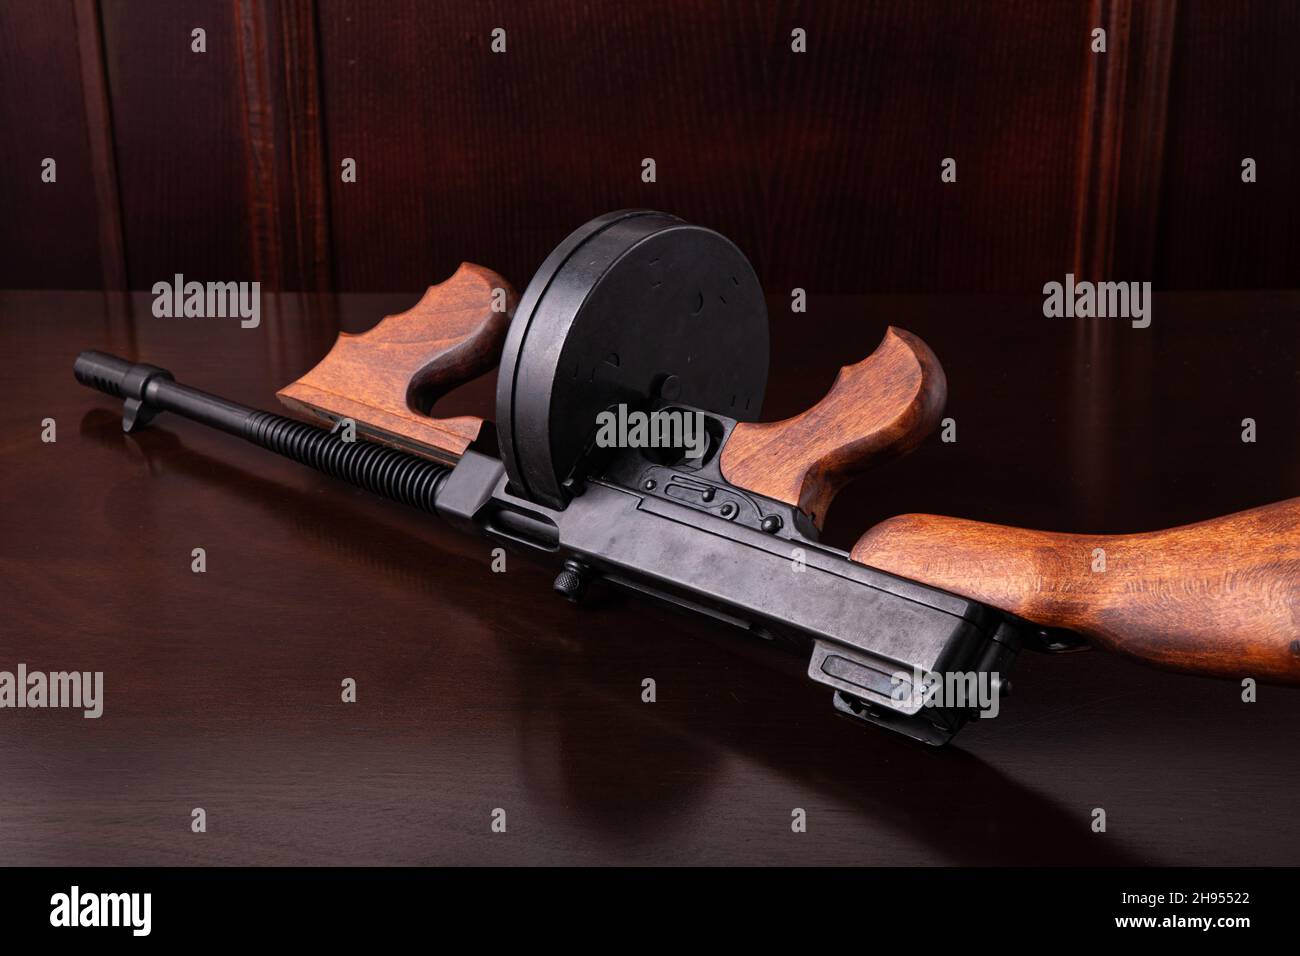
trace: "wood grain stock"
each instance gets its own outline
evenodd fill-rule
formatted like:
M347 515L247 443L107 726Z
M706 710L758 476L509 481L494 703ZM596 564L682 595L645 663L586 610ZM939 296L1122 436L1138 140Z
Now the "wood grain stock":
M890 327L876 350L861 362L841 369L829 392L818 404L796 416L776 423L738 423L721 452L720 467L725 478L733 485L797 506L820 528L836 493L848 482L874 464L910 451L934 428L946 400L946 379L937 358L923 341L907 331Z
M989 603L1041 625L1071 629L1099 645L1158 666L1195 673L1300 685L1300 497L1242 512L1168 530L1126 535L1086 535L1035 531L930 515L904 515L887 520L866 532L851 551L855 561ZM1105 571L1093 571L1097 548L1104 551Z
M330 421L350 417L364 436L433 459L454 462L477 436L483 420L475 415L438 419L427 414L435 401L449 390L493 368L498 362L508 322L516 303L516 295L503 277L481 266L463 263L450 279L429 288L419 302L408 311L387 317L364 334L340 333L334 347L314 369L276 394L282 403L293 410ZM507 311L492 310L494 289L505 290Z

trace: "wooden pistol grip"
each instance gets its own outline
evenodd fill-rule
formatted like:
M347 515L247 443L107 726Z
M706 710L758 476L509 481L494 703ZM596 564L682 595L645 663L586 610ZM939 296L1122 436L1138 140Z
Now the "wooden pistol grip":
M496 366L517 298L508 283L494 271L464 262L450 279L429 288L417 304L408 311L388 316L363 334L340 333L333 348L315 368L277 393L280 401L290 409L330 421L349 417L364 436L433 459L454 462L477 436L483 420L475 415L438 419L427 415L435 400L448 391ZM500 311L501 296L493 290L504 290L505 311Z
M907 331L890 327L876 350L862 362L841 369L828 394L816 405L795 417L775 423L738 423L721 451L720 467L724 477L734 485L798 507L820 528L834 496L846 483L872 465L911 450L935 427L946 400L946 379L937 358L923 341Z
M991 604L1041 625L1071 629L1096 644L1158 666L1201 674L1300 684L1300 497L1223 517L1161 531L1123 535L1088 535L1042 532L929 515L908 515L892 518L868 530L850 554L857 562Z

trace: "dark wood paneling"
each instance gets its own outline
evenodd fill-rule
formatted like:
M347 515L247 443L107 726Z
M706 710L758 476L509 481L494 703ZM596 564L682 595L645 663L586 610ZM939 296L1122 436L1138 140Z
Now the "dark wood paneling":
M122 230L121 211L110 99L108 91L103 38L98 6L95 0L73 0L84 106L86 114L87 146L91 162L96 196L96 214L102 275L102 288L120 293L127 289L124 236Z
M813 46L805 58L789 58L780 47L771 53L781 70L770 78L766 99L772 112L768 140L745 159L765 167L774 197L755 225L765 233L764 282L771 288L802 286L827 290L1010 289L1038 288L1046 277L1065 272L1073 246L1071 201L1078 162L1077 127L1087 49L1087 20L1083 7L1029 3L961 4L900 2L868 5L805 4L789 22L808 25ZM957 160L957 183L942 184L939 165L945 156Z
M0 286L12 288L45 287L95 288L102 282L100 243L96 228L96 182L90 153L78 53L78 30L71 0L14 0L0 4L0 168L4 171L0 179ZM51 185L41 181L41 162L48 156L57 162L57 181Z
M315 6L314 0L236 0L235 9L240 45L241 95L247 130L247 179L250 202L251 243L260 278L270 287L323 291L332 287L318 75Z
M1171 86L1156 277L1161 286L1181 288L1250 287L1294 287L1300 284L1300 188L1300 4L1279 2L1183 3L1179 8ZM1252 185L1241 182L1241 161L1248 156L1258 162L1258 181Z
M241 94L239 43L232 5L188 0L106 0L101 5L130 287L144 290L178 272L198 280L258 280L251 238L250 201L246 179L246 130ZM207 53L191 53L191 30L199 26L207 30Z
M1093 209L1109 213L1104 221L1094 220L1105 229L1092 234L1106 236L1101 243L1080 243L1080 263L1076 273L1096 279L1147 279L1153 275L1171 74L1178 0L1128 0L1122 5L1116 0L1110 4L1110 21L1121 28L1120 46L1106 63L1122 74L1122 86L1112 116L1106 118L1113 131L1108 201L1095 203Z
M1300 161L1300 84L1293 66L1300 49L1300 3L1102 0L1073 4L956 4L942 0L814 3L681 0L655 5L544 0L481 3L145 0L17 0L0 8L0 160L16 172L0 186L10 220L2 236L0 280L9 286L143 287L178 270L198 277L251 278L288 289L417 289L451 274L462 259L493 266L521 286L558 239L592 215L627 205L664 208L735 238L771 290L1028 290L1063 272L1154 279L1163 287L1294 286L1300 278L1300 194L1288 185ZM50 190L22 171L57 149L61 183ZM1241 156L1260 160L1260 183L1240 184ZM356 185L339 182L339 162L350 155L361 167ZM190 53L189 31L208 29L208 53ZM1091 54L1089 32L1107 27L1108 53ZM489 52L491 29L508 29L508 53ZM939 182L942 157L958 160L958 183ZM808 31L808 54L790 52L792 28ZM641 183L640 160L657 159L658 183Z
M267 0L278 15L280 97L284 145L281 149L279 199L283 208L290 210L285 233L291 236L287 267L290 287L323 292L333 287L331 246L329 231L322 107L319 79L319 54L316 0Z
M1068 267L1073 242L1071 197L1078 159L1075 140L1087 46L1085 9L1022 3L1003 6L897 3L879 4L702 4L575 6L562 16L555 4L393 5L385 17L365 16L355 4L331 3L320 8L338 275L342 288L413 286L450 271L461 258L479 258L523 283L556 240L590 216L621 205L663 208L726 233L751 255L768 287L835 289L1001 288L1033 286ZM337 165L346 155L359 160L357 184L340 184ZM508 53L489 53L489 32L496 25L508 30ZM958 159L958 184L942 185L939 164L945 155ZM658 183L642 184L639 163L647 155L658 160ZM790 52L790 29L808 30L810 53Z
M1076 194L1075 274L1091 280L1151 275L1162 166L1170 67L1177 0L1091 0L1088 23L1106 30L1107 52L1089 55L1080 130L1080 174Z
M392 4L383 19L364 15L354 3L333 3L320 8L330 180L338 280L341 288L413 287L448 275L463 258L491 265L522 286L553 244L586 219L612 208L646 206L667 208L726 229L735 223L756 195L760 165L753 160L751 128L764 103L759 46L735 38L739 8L718 5L674 31L659 8L628 4L602 6L599 12L532 3L432 7L418 3ZM489 51L489 33L497 25L508 29L508 53L496 56ZM345 156L358 160L358 183L341 184L338 165ZM642 184L639 163L648 155L658 160L658 184Z

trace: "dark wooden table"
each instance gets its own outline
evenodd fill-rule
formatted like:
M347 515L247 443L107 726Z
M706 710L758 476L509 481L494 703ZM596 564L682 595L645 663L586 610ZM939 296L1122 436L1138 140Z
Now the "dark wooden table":
M153 318L147 296L0 292L3 353L0 669L103 670L106 702L99 721L66 711L0 710L0 863L706 863L1159 863L1300 864L1300 691L1266 688L1248 705L1235 684L1165 674L1097 653L1022 657L1001 717L968 727L953 748L935 752L837 718L827 692L723 631L618 599L575 609L551 594L549 571L512 557L506 574L491 573L487 545L230 438L175 419L127 438L115 403L74 383L70 366L78 350L100 347L171 368L182 381L255 405L274 407L274 390L314 365L340 328L358 331L416 296L268 297L259 330L241 330L233 320ZM1300 494L1300 293L1160 295L1150 330L1042 318L1040 296L813 299L808 316L789 317L785 297L773 299L774 368L767 417L793 413L822 395L838 366L869 353L890 321L922 335L945 363L958 442L932 440L841 494L826 538L844 547L873 522L898 512L927 511L1061 530L1125 532L1181 523ZM438 410L490 412L492 381L483 379L450 396ZM640 702L642 678L657 680L658 702ZM340 682L357 680L358 703L340 702ZM807 833L791 833L791 809L807 810ZM1258 442L1239 440L1244 417L1257 419ZM191 809L207 811L207 833L191 833ZM507 833L490 832L493 808L507 810ZM57 443L40 441L43 418L57 420ZM206 549L207 573L191 573L194 547ZM1107 832L1089 829L1095 807L1107 810Z

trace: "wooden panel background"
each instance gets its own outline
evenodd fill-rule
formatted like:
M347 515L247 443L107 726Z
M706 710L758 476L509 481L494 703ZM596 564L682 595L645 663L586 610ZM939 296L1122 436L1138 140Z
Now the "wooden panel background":
M0 6L0 158L9 174L0 183L0 287L143 288L178 271L199 279L259 279L272 289L413 290L449 275L463 258L496 268L521 286L559 238L594 214L625 206L659 207L723 231L750 255L769 290L800 286L823 293L909 291L1028 291L1067 272L1156 281L1158 288L1293 287L1300 283L1300 135L1300 3L1091 0L1087 2L757 2L686 0L651 5L567 0L488 0L482 3L328 0L11 0ZM39 183L41 157L59 158L58 185ZM1260 182L1240 183L1240 158L1259 161ZM1091 54L1089 31L1106 26L1109 52ZM807 29L809 53L790 53L790 29ZM958 183L940 183L939 162L957 158ZM342 158L357 159L358 182L339 182ZM508 52L490 52L490 31L507 28ZM640 161L655 157L659 182L641 183ZM190 52L190 30L207 30L207 53Z
M5 171L0 182L0 285L15 286L93 288L102 281L95 178L78 52L78 26L71 3L42 4L39 0L18 0L0 6L0 167ZM41 183L42 161L47 157L56 159L57 183Z
M1229 275L1238 286L1295 286L1300 271L1300 24L1295 7L1287 3L1199 4L1180 6L1165 155L1166 179L1160 210L1160 240L1155 261L1157 281L1189 288L1214 288L1218 276ZM1258 162L1258 182L1248 187L1240 183L1239 172L1243 156ZM1221 178L1224 169L1239 171L1226 189Z

